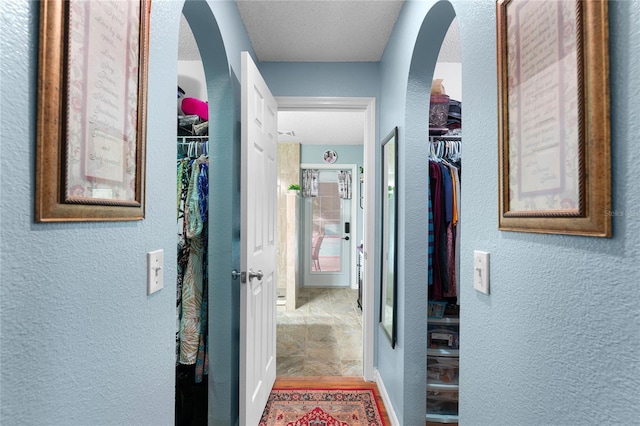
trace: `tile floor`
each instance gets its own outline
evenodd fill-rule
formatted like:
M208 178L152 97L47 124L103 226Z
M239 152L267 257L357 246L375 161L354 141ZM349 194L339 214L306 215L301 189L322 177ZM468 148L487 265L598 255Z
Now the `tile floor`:
M278 306L277 313L277 376L362 376L362 312L357 306L357 290L345 288L314 288L301 290L298 300L298 308L294 311L288 312L284 310L284 306Z

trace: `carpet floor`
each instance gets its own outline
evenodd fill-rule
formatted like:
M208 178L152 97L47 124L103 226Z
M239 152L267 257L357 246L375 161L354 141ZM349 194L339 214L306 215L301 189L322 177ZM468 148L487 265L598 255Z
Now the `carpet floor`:
M317 377L285 381L278 379L271 393L260 422L258 426L386 426L390 424L383 404L375 383L364 382L361 378L326 378Z

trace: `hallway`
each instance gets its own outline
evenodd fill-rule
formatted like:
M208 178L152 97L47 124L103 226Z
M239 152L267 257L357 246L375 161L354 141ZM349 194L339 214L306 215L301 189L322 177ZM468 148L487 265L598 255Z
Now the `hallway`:
M357 305L357 290L346 288L318 288L304 289L300 290L297 310L290 312L285 311L283 306L279 306L277 312L277 376L362 376L362 352L362 314Z

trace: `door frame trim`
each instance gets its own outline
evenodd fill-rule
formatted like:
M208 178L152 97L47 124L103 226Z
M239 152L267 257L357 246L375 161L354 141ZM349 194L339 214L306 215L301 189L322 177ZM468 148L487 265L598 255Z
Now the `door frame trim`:
M376 138L376 99L372 97L281 97L275 96L279 111L319 111L360 110L364 111L364 131L363 164L364 172L363 229L364 279L362 288L363 326L363 376L366 381L374 381L374 327L376 323L374 312L374 292L375 262L369 262L367 258L375 252L375 226L376 222L375 209L375 172Z

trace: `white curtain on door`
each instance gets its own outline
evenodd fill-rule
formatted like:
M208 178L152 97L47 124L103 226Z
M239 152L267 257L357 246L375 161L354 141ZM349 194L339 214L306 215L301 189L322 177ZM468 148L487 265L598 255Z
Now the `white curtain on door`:
M340 198L345 199L352 199L352 172L349 170L338 170L338 189Z
M318 192L319 169L302 169L302 184L301 193L302 197L317 197Z

